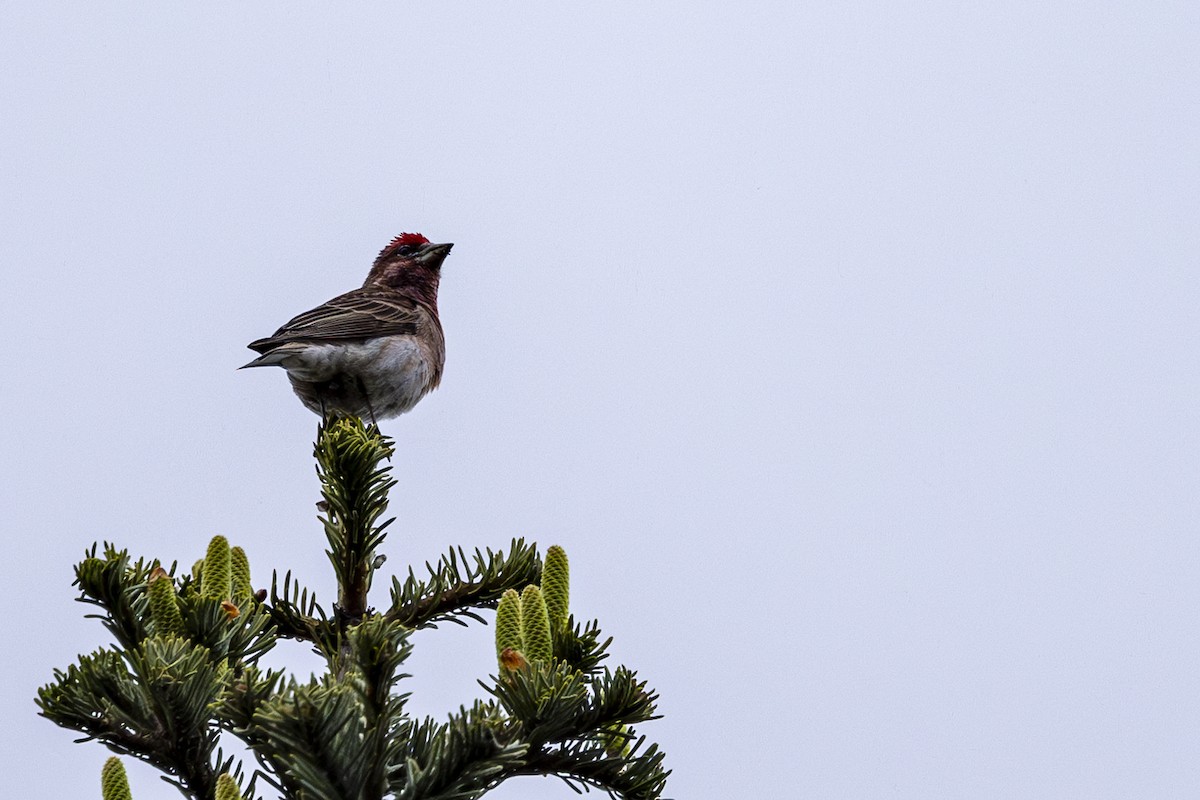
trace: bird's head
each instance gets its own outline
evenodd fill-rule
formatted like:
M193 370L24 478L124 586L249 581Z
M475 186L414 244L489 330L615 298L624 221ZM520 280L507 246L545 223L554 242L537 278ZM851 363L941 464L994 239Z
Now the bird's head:
M453 246L451 243L439 244L432 243L424 236L418 233L403 233L396 237L380 252L363 286L380 286L399 290L416 289L419 299L435 301L441 266Z

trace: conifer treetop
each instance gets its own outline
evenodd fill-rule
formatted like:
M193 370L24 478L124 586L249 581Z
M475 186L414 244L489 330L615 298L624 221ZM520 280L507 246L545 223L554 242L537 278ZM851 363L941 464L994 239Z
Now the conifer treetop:
M320 426L315 451L322 498L320 519L338 586L337 602L327 607L288 574L273 573L269 589L253 590L245 550L216 535L190 574L176 574L176 563L137 559L113 545L93 546L75 569L80 601L96 607L112 641L61 671L37 693L41 715L123 754L152 764L184 795L195 800L258 800L260 786L283 798L442 800L476 799L511 776L556 775L576 789L596 788L627 800L659 799L667 777L662 752L634 729L657 717L657 694L629 668L603 668L609 643L596 622L580 623L569 613L565 550L554 548L546 584L537 545L517 538L502 550L452 548L436 562L393 579L383 607L375 609L369 596L392 519L384 519L394 481L390 474L394 445L374 427L348 417ZM499 604L497 674L478 681L486 693L438 721L408 715L403 670L417 629L485 621ZM284 638L313 645L326 659L326 672L303 681L257 663ZM221 735L236 737L256 759L253 771L221 748ZM116 785L119 763L104 778Z

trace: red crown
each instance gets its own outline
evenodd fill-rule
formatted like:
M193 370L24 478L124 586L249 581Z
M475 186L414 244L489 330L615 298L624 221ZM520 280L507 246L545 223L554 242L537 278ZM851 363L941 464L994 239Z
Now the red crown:
M402 233L391 241L386 249L407 245L420 245L428 243L430 240L418 233Z

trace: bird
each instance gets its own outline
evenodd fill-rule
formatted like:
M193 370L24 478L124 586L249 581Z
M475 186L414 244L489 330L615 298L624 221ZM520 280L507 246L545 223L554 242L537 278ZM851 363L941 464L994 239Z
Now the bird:
M260 354L243 368L278 366L284 368L295 393L307 408L327 419L351 416L375 422L408 412L441 381L445 357L444 335L436 304L441 267L454 244L435 244L419 233L403 233L391 240L376 258L362 286L345 293L291 319L270 336L253 341L247 347Z

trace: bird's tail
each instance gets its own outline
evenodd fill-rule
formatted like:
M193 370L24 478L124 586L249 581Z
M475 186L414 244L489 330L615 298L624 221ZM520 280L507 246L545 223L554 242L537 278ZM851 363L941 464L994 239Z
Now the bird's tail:
M238 369L272 366L284 366L285 360L301 351L304 346L298 343L291 343L282 345L267 352Z

